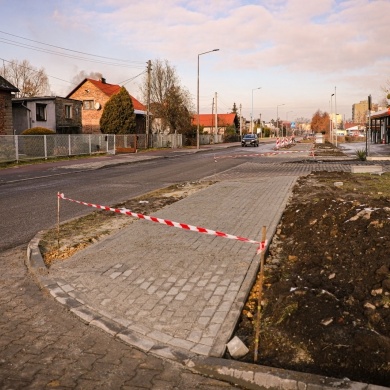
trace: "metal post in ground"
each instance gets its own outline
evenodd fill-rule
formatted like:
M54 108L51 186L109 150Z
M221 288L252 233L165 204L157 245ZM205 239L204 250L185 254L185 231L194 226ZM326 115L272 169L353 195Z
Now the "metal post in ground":
M258 357L259 339L260 332L261 310L261 305L263 288L264 272L265 247L266 237L266 228L264 225L262 229L262 234L260 246L260 269L259 286L257 302L257 313L256 324L255 335L254 358L254 362L257 362Z

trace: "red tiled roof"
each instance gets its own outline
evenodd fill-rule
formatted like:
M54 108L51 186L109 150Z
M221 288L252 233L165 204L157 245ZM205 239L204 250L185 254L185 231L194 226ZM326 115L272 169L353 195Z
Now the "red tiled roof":
M236 114L234 113L230 113L232 114L217 114L218 120L218 126L227 126L234 125L235 117L236 119ZM210 127L215 126L215 114L199 114L199 122L200 126L206 127ZM192 123L193 125L197 125L197 114L195 114L192 119Z
M115 94L118 93L121 87L118 85L110 84L95 80L91 79L87 79L109 97L110 95L110 97ZM137 110L146 111L147 109L146 107L135 98L131 95L130 96L131 98L133 103L134 109Z
M111 84L104 82L92 79L86 78L73 90L66 96L68 97L70 96L77 90L87 81L91 82L95 87L99 89L105 94L109 97L119 92L121 87L119 85ZM147 108L135 98L131 95L130 95L135 110L147 111Z
M344 129L346 130L352 127L354 127L358 125L357 123L351 122L345 122L344 125Z
M98 88L104 93L108 96L110 97L115 94L119 92L121 86L112 84L104 83L100 81L92 79L85 79L90 82Z

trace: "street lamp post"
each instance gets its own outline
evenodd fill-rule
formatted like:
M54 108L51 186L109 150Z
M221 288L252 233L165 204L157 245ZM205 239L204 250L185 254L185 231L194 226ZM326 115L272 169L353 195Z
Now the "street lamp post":
M199 57L202 55L213 52L218 51L220 50L218 49L214 49L209 51L198 54L197 69L197 149L201 148L200 147L200 133L199 135L200 128L199 109Z
M336 132L335 145L337 148L337 140L338 142L337 138L338 134L337 133L338 126L337 119L337 112L336 95L336 86L335 88L335 94L334 92L335 98L335 128Z
M253 91L256 90L260 89L263 87L259 87L252 89L252 100L251 115L251 132L253 135Z
M286 104L279 104L281 105L277 105L277 130L278 134L277 134L279 137L279 126L278 111L278 107L285 105Z
M288 115L289 113L293 113L295 111L290 110L292 111L288 111L286 114L286 120L288 124ZM286 137L287 135L287 127L286 129Z
M334 94L335 93L331 94L331 105L330 109L331 113L330 128L330 130L332 142L332 144L334 140L333 127L333 121L332 114L333 102L333 98Z

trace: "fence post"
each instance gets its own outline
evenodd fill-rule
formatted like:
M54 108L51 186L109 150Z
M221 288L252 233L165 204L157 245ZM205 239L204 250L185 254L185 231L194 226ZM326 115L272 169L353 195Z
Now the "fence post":
M90 156L92 153L91 138L91 134L89 134L89 152Z
M44 157L46 161L47 159L47 139L46 137L48 136L44 135Z
M15 157L17 162L19 162L19 152L18 148L19 144L18 140L18 135L14 135L15 147Z
M68 136L68 156L72 155L71 154L71 142L70 133Z

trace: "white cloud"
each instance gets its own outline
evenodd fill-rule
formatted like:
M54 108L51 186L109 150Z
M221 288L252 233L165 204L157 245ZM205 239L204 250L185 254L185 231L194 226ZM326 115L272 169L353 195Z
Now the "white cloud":
M347 99L364 99L367 90L372 90L389 78L390 53L389 28L390 1L386 0L197 0L129 0L80 0L76 2L45 2L37 0L29 8L35 8L39 19L16 8L5 19L14 20L18 17L19 25L9 24L0 29L26 36L22 32L28 20L28 33L33 32L34 39L64 47L101 55L138 61L136 73L148 59L165 58L180 71L179 76L195 96L196 54L216 48L221 49L218 54L202 57L202 96L204 93L204 107L210 107L209 98L217 89L224 97L224 101L243 105L243 113L248 116L252 87L260 82L263 90L256 99L259 103L258 111L268 108L271 116L275 105L288 100L289 104L313 112L318 108L327 109L328 96L336 84L344 91L345 101L340 91L340 104L350 107L354 102ZM101 71L111 80L123 80L130 77L129 70L99 65L72 63L53 56L43 65L53 76L60 65L71 80L75 68L90 71ZM41 20L34 24L30 20ZM265 104L263 96L268 96ZM21 54L22 59L29 56Z

